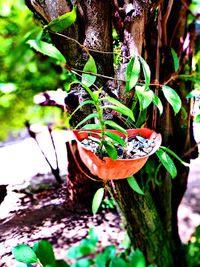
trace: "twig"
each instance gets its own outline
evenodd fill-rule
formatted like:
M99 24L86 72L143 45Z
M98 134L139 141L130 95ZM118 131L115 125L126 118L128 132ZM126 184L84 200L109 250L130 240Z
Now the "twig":
M75 39L63 34L56 32L54 32L50 30L47 30L51 33L59 36L72 41L76 43L87 52L88 51L99 53L104 54L115 54L119 55L121 53L110 51L103 51L94 49L88 48Z
M156 57L156 64L155 79L157 86L156 84L155 93L158 97L159 82L160 78L160 50L161 46L162 28L161 24L162 16L161 11L159 8L158 21L158 35L157 40ZM154 104L153 106L152 119L152 129L156 129L157 112L157 108Z
M197 143L191 148L182 155L182 157L185 157L189 155L194 151L195 151L195 150L200 144L200 142Z
M76 72L79 72L85 74L93 75L94 76L101 77L106 79L113 80L117 81L126 82L125 80L119 79L104 75L90 72L87 72L73 68L70 69Z
M175 0L169 0L168 3L168 4L165 15L164 14L162 22L163 34L163 41L165 46L167 46L167 23L169 16L170 15L173 4L173 1Z

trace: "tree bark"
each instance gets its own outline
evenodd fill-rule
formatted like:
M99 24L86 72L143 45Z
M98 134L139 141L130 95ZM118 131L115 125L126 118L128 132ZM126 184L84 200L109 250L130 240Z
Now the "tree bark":
M125 225L130 238L132 244L134 248L140 248L144 253L149 263L154 264L154 266L173 266L173 256L171 252L170 244L167 238L166 230L164 229L156 208L153 199L151 195L147 190L143 196L133 191L128 184L126 180L119 180L112 183L111 191L118 205L124 219Z

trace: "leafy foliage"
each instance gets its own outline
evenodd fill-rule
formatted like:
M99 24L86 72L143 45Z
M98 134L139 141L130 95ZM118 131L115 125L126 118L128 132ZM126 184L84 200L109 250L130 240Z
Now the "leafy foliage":
M94 266L101 267L109 266L118 267L116 266L123 267L147 267L146 263L145 258L142 252L138 248L134 251L130 248L119 253L115 245L109 245L101 250L98 246L98 242L99 238L94 228L91 228L89 231L88 237L82 239L79 245L73 246L67 251L67 259L73 259L74 262L70 265L66 261L62 260L57 260L54 254L52 245L48 241L44 240L39 241L34 244L33 248L27 245L19 245L13 248L13 255L17 261L24 263L28 267L32 266L31 263L39 263L39 266L44 267L50 266L53 267L69 267L67 266L76 267Z
M200 262L200 231L200 227L199 225L196 229L195 233L194 233L186 246L186 250L187 260L188 267L192 267L199 266Z

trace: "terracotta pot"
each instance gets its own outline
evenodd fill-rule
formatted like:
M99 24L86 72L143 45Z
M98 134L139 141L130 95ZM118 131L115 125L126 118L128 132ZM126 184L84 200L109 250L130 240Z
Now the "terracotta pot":
M119 179L123 179L135 174L137 172L143 167L147 160L149 156L156 152L160 145L162 140L161 135L147 128L140 128L138 129L133 129L127 130L128 137L133 137L139 135L147 139L154 140L155 145L150 153L145 156L140 157L135 159L120 159L114 160L108 157L101 159L97 156L90 150L83 145L78 141L89 138L87 131L81 132L77 130L73 132L78 140L77 145L81 160L85 164L92 174L104 180ZM122 137L124 137L123 134L115 130L108 130ZM99 130L92 130L98 133L102 131Z

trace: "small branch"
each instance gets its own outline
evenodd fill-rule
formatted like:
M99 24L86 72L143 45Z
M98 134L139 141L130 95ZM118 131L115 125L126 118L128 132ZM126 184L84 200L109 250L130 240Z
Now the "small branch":
M104 54L115 54L119 55L121 53L117 52L103 51L102 51L94 49L88 48L75 39L70 37L66 35L64 35L60 33L51 31L52 30L49 30L47 31L53 34L64 38L74 42L78 44L82 49L86 50L87 53L88 51Z
M155 80L157 84L156 88L155 89L155 93L158 97L159 82L160 78L160 53L161 43L162 31L162 27L161 23L162 17L161 11L159 8L158 21L158 35L157 40L156 57L156 67L155 76ZM156 129L157 119L157 108L154 104L153 106L152 119L152 129Z
M171 76L166 82L165 81L163 85L165 85L169 83L173 80L178 78L179 77L178 73L177 75Z
M167 46L168 41L167 38L167 24L169 16L170 15L173 4L173 1L175 0L170 0L168 1L168 5L166 11L166 12L163 17L162 23L163 33L163 41L165 46Z
M182 155L182 157L185 157L189 155L194 151L195 151L195 150L200 144L200 142L197 143L191 148Z
M100 74L96 74L91 72L87 72L73 68L71 68L72 71L79 72L85 74L93 75L94 76L101 77L106 79L113 80L117 81L126 82L125 80L119 79L104 75Z

